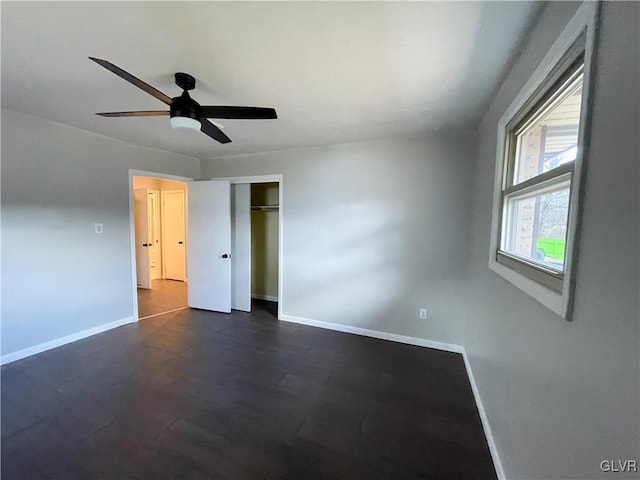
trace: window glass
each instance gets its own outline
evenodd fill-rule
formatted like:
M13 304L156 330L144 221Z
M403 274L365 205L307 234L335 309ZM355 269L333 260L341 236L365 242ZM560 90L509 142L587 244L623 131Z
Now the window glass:
M531 262L536 263L555 271L562 272L564 266L569 205L570 181L566 180L542 192L512 198L507 197L505 203L505 231L502 249L506 252Z
M581 74L558 99L540 113L540 118L536 120L521 133L516 136L516 163L514 171L514 185L551 170L561 165L575 160L577 152L578 135L583 82Z

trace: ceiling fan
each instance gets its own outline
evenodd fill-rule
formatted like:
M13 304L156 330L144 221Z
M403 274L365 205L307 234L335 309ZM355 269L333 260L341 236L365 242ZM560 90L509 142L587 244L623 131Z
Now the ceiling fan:
M210 122L207 118L242 119L277 119L275 108L243 106L202 106L190 97L188 91L194 89L196 81L194 77L186 73L179 72L175 74L175 83L184 91L180 96L172 98L108 61L92 57L88 57L93 61L156 98L169 106L169 111L156 110L151 111L107 112L96 114L105 117L135 117L164 116L169 115L172 128L176 129L199 130L215 140L223 144L231 142L230 138L221 131L219 127Z

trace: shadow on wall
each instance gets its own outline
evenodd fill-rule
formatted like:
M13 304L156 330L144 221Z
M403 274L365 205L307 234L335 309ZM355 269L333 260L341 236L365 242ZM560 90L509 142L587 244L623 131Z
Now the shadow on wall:
M283 217L283 298L282 313L287 316L455 343L459 343L461 324L461 299L456 285L466 268L471 173L470 164L474 137L464 132L450 137L406 138L277 152L203 163L203 175L234 176L277 173L283 175L283 205L280 213ZM428 308L428 322L419 320L418 307Z
M292 311L298 307L313 308L325 312L322 319L329 322L344 323L344 317L351 318L351 323L367 329L380 322L370 316L373 311L376 317L383 317L389 314L408 287L397 265L404 263L406 251L403 247L402 220L396 211L375 204L357 203L345 208L338 205L320 214L313 213L289 219L298 223L297 227L309 233L309 240L304 251L290 252L286 259L288 265L295 265L306 277L291 289L289 297L296 300L287 302ZM323 225L311 219L318 219L321 215L328 219L334 218L336 226L344 223L351 228L340 229L340 235L327 235L316 230L330 228L330 225ZM327 317L326 312L335 312L335 318Z

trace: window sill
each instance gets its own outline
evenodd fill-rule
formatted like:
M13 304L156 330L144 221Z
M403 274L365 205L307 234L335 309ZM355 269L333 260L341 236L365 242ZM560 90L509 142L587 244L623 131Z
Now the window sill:
M553 291L505 266L493 259L488 264L490 269L515 286L564 319L567 319L566 299L564 295Z

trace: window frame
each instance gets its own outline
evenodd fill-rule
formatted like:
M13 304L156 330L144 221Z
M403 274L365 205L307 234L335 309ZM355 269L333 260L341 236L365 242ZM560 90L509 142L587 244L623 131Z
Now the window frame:
M506 233L504 227L508 220L507 200L511 198L516 199L529 193L540 192L544 189L568 182L571 190L576 159L528 179L516 183L516 171L519 158L518 153L519 137L557 103L565 93L572 90L579 79L584 79L584 36L580 36L550 74L538 87L538 90L523 107L507 124L505 139L505 156L503 166L503 181L501 199L498 239L496 258L498 262L558 293L562 293L565 268L561 272L501 249ZM570 222L567 218L567 228Z
M566 320L572 320L578 250L578 240L589 146L593 90L592 81L594 74L597 29L601 2L585 2L578 9L525 85L499 120L490 245L489 268L511 283L525 292ZM564 268L562 274L531 261L526 261L501 250L504 207L507 196L526 191L533 191L543 183L560 182L561 178L570 178L569 203ZM552 98L562 84L567 82L576 73L576 66L581 64L583 83L576 160L529 179L522 181L514 186L517 136L524 127L534 121L543 106L552 104Z

